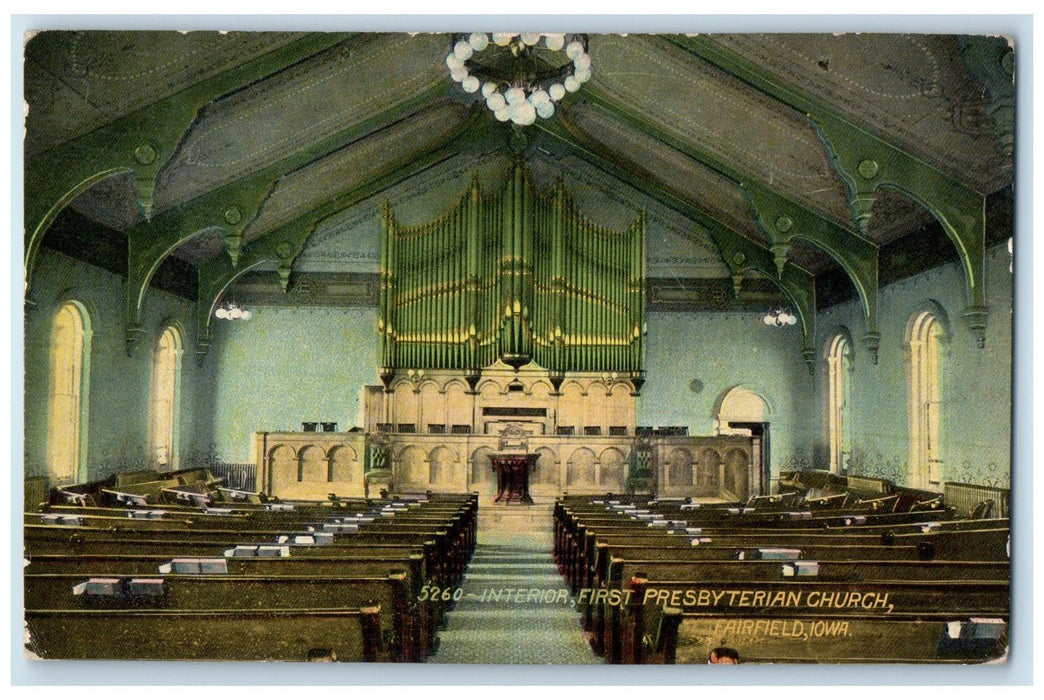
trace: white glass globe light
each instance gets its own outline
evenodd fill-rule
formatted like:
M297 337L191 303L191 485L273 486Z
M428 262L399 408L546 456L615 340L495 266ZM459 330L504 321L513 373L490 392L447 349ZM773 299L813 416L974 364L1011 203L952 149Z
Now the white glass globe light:
M554 83L548 88L548 92L551 99L555 101L561 100L566 95L566 91L563 85L559 83Z
M511 33L506 33L501 32L497 33L493 33L492 35L494 43L500 46L507 46L516 35L517 34Z
M491 111L497 112L498 111L506 108L506 99L500 92L495 92L487 97L487 105Z
M592 73L590 67L588 67L583 69L579 69L574 72L574 76L578 82L582 84L586 82L591 79Z
M522 33L521 38L522 42L527 45L532 46L536 44L540 41L541 35L540 33L534 33L530 32L528 33Z
M488 99L493 93L497 91L496 85L492 82L485 82L482 86L482 93L483 97Z
M574 92L578 90L580 86L580 82L577 80L575 76L569 75L564 81L564 85L565 89L569 92Z
M766 314L763 318L763 322L767 325L771 326L775 324L775 317L771 314Z
M494 111L494 115L497 120L501 122L509 121L510 117L507 105Z
M545 44L549 50L556 51L562 50L565 42L565 35L560 33L545 34Z
M581 70L586 68L590 68L591 64L591 60L590 55L586 53L582 53L574 59L574 64L577 70Z
M479 90L480 82L475 76L469 75L461 83L463 90L468 93L473 93Z
M460 39L454 46L453 52L461 61L465 61L471 57L474 51L469 42Z
M536 111L534 106L528 102L523 102L517 105L516 104L515 117L515 122L524 125L529 125L534 123L536 119Z
M251 311L249 310L243 310L241 316L241 320L245 321L249 321L252 317L253 315Z
M466 68L462 68L458 69L451 69L450 74L452 79L457 82L462 82L469 74Z
M519 103L525 101L526 97L525 91L520 87L515 86L506 91L505 95L506 101L510 104Z
M538 116L545 119L550 118L554 114L555 108L553 103L549 101L536 105L536 112Z
M226 309L222 306L217 308L215 312L215 316L219 319L228 319L228 313Z
M241 317L242 311L237 307L233 306L228 313L229 318L233 319L237 319Z
M468 41L474 51L483 51L488 47L489 39L485 33L476 32L471 34Z
M584 53L584 48L581 42L577 41L571 41L565 48L565 52L568 58L575 61L577 57Z
M464 67L464 61L458 57L455 53L451 53L447 55L445 61L447 66L451 71L460 69Z
M530 95L529 100L536 108L542 104L550 102L550 97L547 91L542 88L539 88Z

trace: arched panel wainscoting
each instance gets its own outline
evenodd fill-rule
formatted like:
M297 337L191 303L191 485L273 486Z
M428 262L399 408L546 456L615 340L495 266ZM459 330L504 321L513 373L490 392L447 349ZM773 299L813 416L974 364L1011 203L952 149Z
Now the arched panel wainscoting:
M298 461L294 450L288 446L277 446L269 454L269 483L268 494L282 496L295 486L298 480Z
M447 490L460 490L463 485L462 475L458 474L457 455L451 450L444 446L439 446L431 451L429 458L429 480L433 488Z
M492 465L489 455L494 451L488 447L479 447L472 452L470 463L469 489L491 497L496 496L496 480L492 470Z
M453 425L471 425L473 421L473 397L467 393L467 387L461 382L450 382L446 387L445 391L447 422L450 426L447 430L451 430Z
M357 497L364 495L363 470L356 453L351 447L344 445L336 445L329 449L328 455L330 474L330 491L341 496Z
M299 468L297 478L298 483L307 484L324 483L328 481L328 470L323 449L314 445L309 445L302 448L299 454Z
M560 481L560 471L557 456L551 448L541 447L536 450L538 458L530 474L530 488L531 494L552 497L558 494L562 489Z
M432 432L433 426L443 426L442 430L447 430L445 426L446 414L446 395L440 390L440 386L435 381L425 381L420 385L419 394L419 405L420 413L418 420L417 432L423 433Z
M625 456L621 451L615 448L608 448L601 453L600 460L601 465L600 474L600 484L604 490L612 492L620 492L625 490Z
M615 383L611 389L611 394L608 399L608 427L626 427L635 425L635 401L629 386L624 383Z
M725 497L737 500L745 500L749 493L749 480L750 460L748 454L738 449L731 449L726 453L722 488L725 492Z
M418 398L412 387L409 383L400 383L395 389L392 402L392 423L397 426L406 425L416 425L418 421L417 408Z
M567 463L567 489L592 489L597 486L595 468L596 458L594 452L585 447L577 449L572 453Z
M722 460L720 454L715 450L708 448L701 450L697 467L697 496L720 496L721 477L720 473Z
M355 452L349 446L336 445L331 448L329 453L330 465L330 481L338 483L357 483L361 485L362 471Z
M573 382L566 382L561 388L561 394L558 403L557 425L560 430L564 428L571 429L577 434L581 433L584 424L582 415L583 389L579 383Z
M669 452L666 462L667 484L671 487L684 487L690 490L694 482L693 477L693 456L689 450L682 448L675 448Z
M429 481L429 472L424 451L416 446L408 446L401 450L396 461L395 475L397 483L403 483L426 487Z

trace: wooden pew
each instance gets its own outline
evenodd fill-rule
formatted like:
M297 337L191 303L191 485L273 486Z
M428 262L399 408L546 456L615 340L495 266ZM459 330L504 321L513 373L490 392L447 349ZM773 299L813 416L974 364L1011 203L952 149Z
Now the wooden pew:
M122 525L116 529L95 527L25 525L25 539L27 552L48 551L51 542L67 543L66 549L75 550L77 544L95 541L112 541L117 538L124 541L147 540L155 542L166 540L173 543L218 542L229 548L239 544L265 542L273 544L284 538L291 541L299 537L307 538L319 536L316 531L281 529L260 530L232 529L194 529L184 525L180 528L151 528L149 521L122 521ZM472 533L468 530L458 528L454 531L436 528L427 524L414 526L404 522L399 526L390 527L370 524L360 526L359 532L332 532L335 542L357 537L359 542L384 542L390 544L413 544L432 543L426 550L428 570L441 585L446 585L460 578L472 552Z
M596 652L609 647L613 630L607 620L609 591L627 590L630 582L636 580L677 581L700 582L701 586L733 584L737 582L820 583L860 584L877 582L952 583L963 584L968 582L1007 586L1011 569L1007 562L836 561L793 561L771 560L722 561L674 560L631 560L612 558L609 577L601 589L593 589L587 600L595 600L595 590L602 593L601 602L585 606L578 600L585 622L592 631ZM664 604L674 604L667 600L660 600Z
M122 577L100 574L85 576L78 574L32 574L24 576L25 607L35 610L104 610L108 609L207 610L287 610L300 607L311 609L342 609L375 604L380 610L378 618L382 653L381 660L398 661L415 661L423 658L425 634L421 626L419 605L409 589L405 571L381 577L365 576L301 576L297 575L239 576L192 574L169 574L145 577Z
M645 663L644 639L657 631L665 608L675 608L684 613L697 612L729 617L740 617L750 614L790 614L798 616L842 612L887 617L895 613L911 615L945 613L959 619L969 617L997 617L1006 619L1009 613L1009 586L1007 582L960 581L926 582L922 581L821 582L817 581L750 581L707 584L700 580L672 581L632 579L625 590L631 595L625 604L607 607L606 660L612 663Z
M26 610L27 650L41 658L62 659L171 659L227 661L260 660L305 661L316 648L330 650L338 661L371 662L381 660L380 607L367 605L358 608L317 610L297 609L273 610Z
M986 529L982 530L957 530L908 533L892 536L862 536L850 530L839 530L826 533L805 533L801 531L781 531L777 533L752 536L742 531L705 537L693 535L650 534L646 532L636 535L584 531L584 546L567 554L560 563L563 572L574 587L592 586L605 575L606 556L616 549L622 551L643 549L682 552L723 550L727 558L749 556L760 549L800 549L803 557L834 559L840 557L939 560L1000 560L1007 557L1007 545L1010 532L1006 529ZM727 557L729 549L735 553L733 557ZM812 555L812 551L825 553Z
M887 617L844 614L747 614L740 616L724 616L665 608L656 636L643 641L642 657L647 663L704 664L711 649L722 645L738 650L743 663L980 663L1001 658L1006 654L1008 636L1007 617L986 618L954 615L945 611L911 614L893 613Z

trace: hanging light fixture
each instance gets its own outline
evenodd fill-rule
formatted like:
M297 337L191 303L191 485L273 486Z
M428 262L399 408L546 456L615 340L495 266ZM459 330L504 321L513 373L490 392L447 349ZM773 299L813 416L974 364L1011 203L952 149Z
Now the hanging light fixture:
M249 321L252 317L252 312L248 309L241 308L231 301L227 301L222 303L214 312L216 318L224 320L234 320Z
M555 112L556 104L591 78L591 60L584 35L567 35L563 33L476 33L458 39L445 61L452 78L469 94L479 93L498 121L526 125L534 124L537 118L550 118Z
M783 309L778 309L764 315L762 319L766 325L780 327L795 325L798 320L796 316Z

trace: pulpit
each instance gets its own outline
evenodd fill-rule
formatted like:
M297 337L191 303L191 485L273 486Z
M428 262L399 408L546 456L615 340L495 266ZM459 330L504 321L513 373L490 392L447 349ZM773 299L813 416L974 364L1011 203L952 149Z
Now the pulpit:
M502 502L506 504L514 502L531 505L533 501L529 494L529 474L538 459L539 455L534 453L507 452L509 453L493 453L489 455L493 469L496 473L497 481L497 495L494 499L495 504Z

